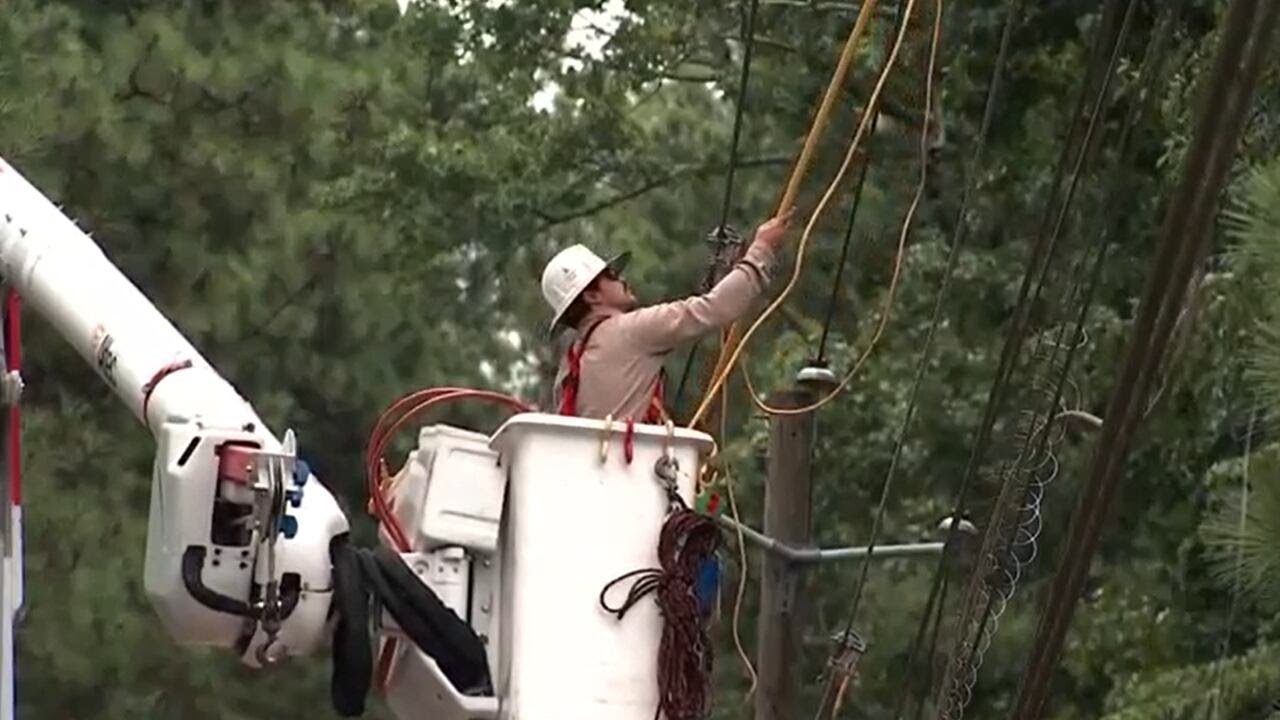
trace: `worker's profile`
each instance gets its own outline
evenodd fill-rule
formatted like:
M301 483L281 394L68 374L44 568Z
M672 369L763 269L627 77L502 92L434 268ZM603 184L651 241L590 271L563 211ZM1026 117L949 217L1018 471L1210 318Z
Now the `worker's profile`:
M556 379L556 404L559 413L600 419L608 417L629 422L660 423L669 417L664 406L664 362L667 354L681 344L724 327L741 318L768 286L774 272L775 250L787 237L793 209L762 223L745 253L708 292L669 302L641 307L623 274L629 259L627 252L606 260L581 243L559 251L547 264L542 275L542 292L552 312L550 333L571 330L577 335L561 360Z

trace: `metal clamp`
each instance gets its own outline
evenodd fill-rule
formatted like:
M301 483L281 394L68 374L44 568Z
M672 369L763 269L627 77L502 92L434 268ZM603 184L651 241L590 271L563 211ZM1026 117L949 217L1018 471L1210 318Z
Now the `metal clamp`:
M831 639L833 644L832 653L828 661L828 665L832 670L845 676L851 676L856 670L859 661L866 652L867 644L855 630L851 629L834 634Z
M255 524L259 532L259 545L265 545L266 563L266 580L262 599L254 604L254 609L267 641L257 648L255 657L264 666L276 664L281 657L271 652L278 643L278 637L282 624L280 581L276 575L276 550L279 537L285 531L286 519L297 521L286 517L286 478L294 478L296 459L296 440L290 429L285 435L281 453L261 453L257 479L254 485L255 497Z
M726 225L713 228L706 236L707 242L712 246L711 257L707 271L702 280L701 291L707 292L730 271L739 258L744 242L743 236L733 227Z
M679 465L677 460L669 454L664 454L657 459L654 468L654 472L657 479L667 496L669 509L674 510L686 506L678 491L678 484Z

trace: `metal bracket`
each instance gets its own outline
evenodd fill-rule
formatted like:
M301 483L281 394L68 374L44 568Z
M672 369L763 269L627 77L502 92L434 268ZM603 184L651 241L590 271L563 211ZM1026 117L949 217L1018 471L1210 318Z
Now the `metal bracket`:
M286 489L294 477L296 461L296 438L291 430L287 430L283 439L281 452L275 453L258 452L257 472L253 489L255 494L253 518L259 534L259 545L265 545L266 573L263 598L253 605L260 625L267 638L266 642L257 648L256 655L258 661L265 666L275 664L281 657L273 652L282 623L281 609L280 581L276 576L276 548L280 533L285 531L287 499Z

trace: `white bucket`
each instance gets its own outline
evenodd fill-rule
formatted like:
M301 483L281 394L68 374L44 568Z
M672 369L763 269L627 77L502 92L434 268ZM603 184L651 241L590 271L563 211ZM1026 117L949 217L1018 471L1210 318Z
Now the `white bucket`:
M678 493L692 504L698 468L714 446L711 437L700 432L649 425L634 426L634 457L629 464L624 457L625 425L556 415L522 414L509 419L491 441L509 475L502 540L501 658L495 682L503 720L653 720L658 703L657 662L663 620L651 594L640 601L620 620L600 606L600 592L619 575L645 568L658 568L657 543L668 508L667 496L655 473L655 464L668 450L678 465ZM632 585L630 578L611 589L608 602L616 608Z

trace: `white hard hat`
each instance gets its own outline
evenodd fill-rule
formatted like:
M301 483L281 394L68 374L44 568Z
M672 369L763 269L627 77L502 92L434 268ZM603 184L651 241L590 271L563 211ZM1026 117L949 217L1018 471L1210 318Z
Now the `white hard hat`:
M543 295L555 314L549 329L555 330L563 315L574 301L597 276L607 269L620 272L628 262L630 254L626 252L619 254L607 262L582 244L576 244L561 251L550 260L544 270L541 282Z

